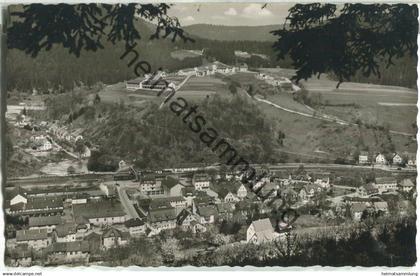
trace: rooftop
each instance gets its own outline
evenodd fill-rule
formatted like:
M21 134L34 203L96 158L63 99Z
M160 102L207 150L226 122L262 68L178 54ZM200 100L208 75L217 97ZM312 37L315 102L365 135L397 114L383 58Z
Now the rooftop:
M124 232L112 227L110 227L104 231L104 233L102 237L105 238L119 237L124 239L128 239L129 238L129 234L126 232Z
M48 238L48 234L46 229L36 229L32 230L20 230L16 231L16 241L21 241L40 240L46 239Z
M413 182L412 183L411 179L403 179L405 180L401 181L400 186L405 187L413 187L415 186Z
M113 200L104 200L97 202L92 202L85 204L81 204L73 205L73 211L75 217L79 216L83 216L89 219L96 218L115 217L124 216L125 213L120 202Z
M58 237L64 237L71 234L75 234L76 232L76 225L71 223L64 223L66 224L61 224L56 226L55 230L57 234Z
M173 207L169 208L165 208L157 209L150 210L148 216L148 220L153 223L156 222L166 221L171 220L175 220L176 218L176 212L175 208L171 208Z
M139 219L131 219L129 220L128 220L123 224L128 228L142 226L146 223L145 222Z
M51 246L50 252L52 253L67 252L89 252L89 242L87 241L75 241L75 242L55 243Z
M61 216L57 215L55 216L49 216L33 217L29 217L29 227L38 227L43 226L56 225L61 224L62 220L61 221Z

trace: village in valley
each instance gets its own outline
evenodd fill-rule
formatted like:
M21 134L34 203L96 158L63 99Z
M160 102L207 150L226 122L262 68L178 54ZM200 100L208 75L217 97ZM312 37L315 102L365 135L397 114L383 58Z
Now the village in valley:
M142 38L137 48L128 49L118 44L99 53L86 54L86 62L53 49L54 56L64 56L62 65L48 55L33 62L24 53L10 51L24 63L44 67L44 60L52 60L47 69L26 73L9 60L11 75L7 94L6 131L6 183L3 190L5 225L5 262L7 266L91 266L205 266L240 265L271 266L322 265L409 266L415 259L415 221L416 213L417 91L408 78L412 66L405 60L394 66L400 75L396 84L392 82L397 74L388 74L391 84L361 77L337 84L336 76L326 73L296 82L293 78L296 74L289 61L280 61L272 48L273 39L254 41L254 30L264 26L223 26L232 32L219 31L219 26L201 24L197 28L211 29L216 38L200 37L201 31L195 33L196 45L162 39L148 41ZM192 104L196 116L191 118L186 108L175 111L179 97ZM138 64L149 62L153 72L137 75ZM147 35L156 26L148 22L141 25ZM250 38L237 41L231 38L230 32ZM249 178L250 169L254 170L256 177ZM215 137L220 137L219 144L214 145ZM52 79L60 83L54 87ZM223 33L226 39L218 39Z
M162 168L158 170L138 170L128 162L121 159L116 172L76 172L75 167L68 167L66 173L59 175L43 175L35 177L10 178L6 190L6 209L7 261L10 265L25 266L29 265L94 264L106 264L110 260L104 252L117 248L127 248L133 240L140 237L152 240L181 236L180 232L186 233L183 239L197 240L196 245L188 248L188 254L196 254L222 246L234 246L246 243L261 244L277 240L284 240L289 232L316 235L323 229L327 231L339 227L349 227L373 217L411 216L414 211L416 164L415 154L406 152L386 154L361 151L353 165L297 163L273 164L255 164L257 170L265 174L253 184L253 190L241 181L245 175L240 169L231 171L225 164L192 164L174 168ZM85 142L81 129L71 132L56 123L36 122L22 113L11 117L16 127L27 132L27 154L42 155L59 151L83 162L88 159L95 148L94 144ZM178 88L184 81L179 76L198 78L217 73L231 75L237 72L252 74L244 64L237 67L231 67L218 62L204 67L180 70L177 74L158 73L158 77L171 81L171 86ZM287 206L296 210L296 220L292 224L272 218L276 208L263 203L261 196L287 202ZM276 79L267 74L254 73L256 77L289 93L300 89L284 77ZM150 88L150 76L125 83L127 91ZM163 89L154 85L151 91Z

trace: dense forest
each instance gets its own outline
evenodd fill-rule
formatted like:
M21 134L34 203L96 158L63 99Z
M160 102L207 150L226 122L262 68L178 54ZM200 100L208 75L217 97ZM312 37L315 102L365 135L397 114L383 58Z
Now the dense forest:
M127 56L123 61L120 57L126 52L123 42L114 44L108 42L103 49L93 52L82 52L79 58L72 55L66 50L57 46L48 51L41 52L35 59L19 50L9 50L6 58L7 87L8 91L18 90L31 92L35 89L42 93L50 93L68 91L82 83L86 85L92 85L99 82L110 84L122 81L136 77L133 70L128 64L134 55ZM267 55L268 60L254 56L246 61L250 66L257 67L263 66L268 67L276 66L289 67L287 61L277 61L270 42L256 41L224 41L210 40L192 36L194 42L186 42L179 40L173 42L169 39L149 39L154 26L141 20L137 23L143 38L137 42L135 49L139 54L137 62L146 61L151 65L153 70L160 68L170 71L174 71L179 69L198 66L210 59L215 59L230 64L243 61L235 58L234 51L238 50ZM180 49L206 50L204 57L188 58L181 61L171 57L171 52Z
M58 93L71 90L82 83L89 86L99 82L110 84L122 81L136 77L132 67L126 66L132 58L120 59L126 50L123 43L107 43L104 48L95 52L82 52L79 58L72 55L66 50L57 46L48 51L41 52L35 59L19 50L9 50L6 59L7 88L10 93L21 91L32 92L34 88L41 93ZM179 69L198 66L208 61L217 60L229 64L245 62L252 68L261 67L275 67L292 68L291 58L278 59L273 48L273 42L264 40L259 41L241 40L214 40L211 33L217 32L218 26L208 25L206 29L216 29L209 32L209 37L204 39L205 33L196 34L196 32L192 32L191 37L194 41L185 42L179 39L173 42L169 39L149 40L150 36L155 27L153 24L140 20L136 23L143 38L137 42L136 50L139 54L138 61L147 61L152 66L152 70L163 68L169 71L174 71ZM382 78L371 77L367 78L360 73L353 77L352 81L404 86L409 87L415 87L417 77L416 62L413 58L403 57L395 61L395 65L382 69ZM181 61L170 56L172 52L179 49L204 50L204 57L186 58ZM235 56L234 51L238 51L266 55L267 59L254 55L247 59L241 59Z
M99 153L94 154L91 159L89 169L102 170L114 170L118 161L122 159L132 162L139 168L156 168L176 166L180 164L193 162L208 163L221 162L216 154L200 141L198 134L193 132L183 120L182 116L178 117L168 108L159 109L157 103L150 102L143 107L136 107L128 106L122 102L118 104L99 103L88 107L84 103L88 97L81 93L68 93L53 97L46 101L48 109L47 115L49 120L64 119L75 127L79 126L85 128L84 137L99 147ZM206 99L200 106L197 112L208 118L206 127L213 127L218 133L220 138L224 138L235 147L239 154L251 162L281 162L282 157L275 154L274 149L279 146L270 123L256 105L246 98L235 96L229 99L223 98L216 94Z

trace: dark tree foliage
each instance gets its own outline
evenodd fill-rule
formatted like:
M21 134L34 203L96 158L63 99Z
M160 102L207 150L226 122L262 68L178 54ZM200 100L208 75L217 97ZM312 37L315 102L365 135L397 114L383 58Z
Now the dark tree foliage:
M385 4L346 4L340 9L334 4L315 4L297 4L290 9L283 29L271 32L279 38L273 46L282 60L289 55L297 72L293 80L309 79L312 75L319 75L323 73L334 73L339 81L337 89L342 81L348 80L358 72L362 72L364 76L374 75L380 77L379 65L384 62L388 66L393 65L393 61L407 54L414 58L417 52L418 10L416 5L400 4L389 5Z
M71 5L65 4L51 5L33 4L23 6L23 10L11 12L11 24L8 29L8 47L22 50L34 57L42 50L49 50L55 45L60 45L69 50L70 53L79 57L82 50L95 51L104 47L104 40L114 43L121 41L125 42L126 47L130 47L137 40L141 38L136 22L141 18L156 22L156 29L149 39L154 39L171 37L173 41L178 37L186 41L192 39L187 37L184 33L177 18L166 15L171 5L162 3L158 4L141 4L132 3L115 5L103 4L85 4Z

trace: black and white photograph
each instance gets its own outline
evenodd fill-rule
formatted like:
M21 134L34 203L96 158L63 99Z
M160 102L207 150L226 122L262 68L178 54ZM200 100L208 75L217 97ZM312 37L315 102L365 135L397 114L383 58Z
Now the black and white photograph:
M79 267L134 268L181 268L285 267L380 267L383 272L396 267L415 268L417 261L416 245L417 155L417 37L419 32L418 7L414 2L387 3L235 2L140 2L113 3L19 3L1 4L1 145L4 266L10 270L36 266L38 272L51 267L75 268Z

